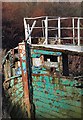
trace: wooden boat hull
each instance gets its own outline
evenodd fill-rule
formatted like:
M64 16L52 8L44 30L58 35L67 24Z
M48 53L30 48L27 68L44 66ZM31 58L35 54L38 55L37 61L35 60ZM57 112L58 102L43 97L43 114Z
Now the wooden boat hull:
M22 43L23 44L19 44L19 49L21 68L19 71L21 72L21 74L17 76L12 77L7 80L4 80L3 86L4 86L5 93L7 98L9 98L8 112L10 113L12 117L17 118L37 118L35 119L42 118L82 118L82 113L83 109L82 104L83 93L82 84L82 80L83 78L78 77L78 78L66 76L65 77L62 73L63 69L62 64L63 66L62 59L62 53L56 51L56 52L45 50L40 50L32 49L30 54L29 48L30 46L26 44ZM35 63L34 61L31 65L31 60L35 60ZM52 60L51 56L55 56L54 57ZM47 61L44 60L46 57ZM7 65L6 63L5 61L5 65ZM10 104L11 102L11 106Z

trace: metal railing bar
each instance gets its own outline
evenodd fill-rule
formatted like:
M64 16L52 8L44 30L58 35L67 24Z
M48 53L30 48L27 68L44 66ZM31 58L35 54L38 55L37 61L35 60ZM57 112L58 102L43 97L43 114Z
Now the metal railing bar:
M73 39L73 37L62 37L59 39L68 39L66 38L70 39ZM45 37L30 37L33 38L44 38L45 40ZM54 38L55 40L56 37L55 36L53 37L49 37L48 35L48 40L50 38ZM74 39L78 39L78 37L74 37ZM80 39L83 39L83 37L80 37ZM58 38L58 37L57 35L57 40Z
M80 44L80 21L79 17L77 22L78 32L78 47Z
M62 27L59 29L73 29L73 27ZM34 29L42 28L42 29L47 27L34 27ZM58 29L58 27L48 27L48 29L49 29L53 28ZM79 29L76 27L74 27L74 29ZM80 27L80 29L83 29L83 27ZM26 27L25 29L27 29ZM30 26L30 28L31 28L31 27Z
M47 44L48 43L48 39L50 39L49 34L48 36L48 31L53 31L57 32L55 31L59 32L57 34L57 38L59 41L60 43L60 39L64 39L62 40L67 39L71 39L72 40L73 38L73 45L75 42L75 40L78 40L78 45L80 45L80 40L83 39L83 37L81 37L80 32L80 30L83 30L82 24L80 20L83 20L83 18L81 17L62 17L48 16L39 16L41 17L29 18L24 18L27 22L26 23L25 30L25 31L27 35L26 34L27 40L29 35L31 38L40 38L40 37L45 39L44 43ZM43 37L42 36L41 34L39 37L35 36L37 37L33 37L33 33L32 35L27 33L29 32L28 31L26 32L27 27L26 27L28 24L27 23L28 21L26 20L31 20L32 18L33 21L37 19L41 19L39 18L44 18L40 20L43 22L43 26L42 23L41 24L42 26L39 26L37 25L33 27L33 31L35 29L41 29L41 32L43 32ZM62 38L61 33L64 32L60 30L70 30L68 31L72 32L72 38L71 36L69 37L65 37L67 36L63 37ZM60 24L64 22L64 20L69 20L67 19L71 20L71 23L69 25L71 26L63 26L63 24ZM57 21L57 24L53 25L56 27L48 26L49 24L48 23L49 21L53 21L53 20ZM50 38L56 39L55 35L54 37L52 37ZM32 29L32 27L29 27L29 29ZM76 25L75 23L76 21ZM56 33L55 34L56 36Z
M52 29L53 28L47 30L49 31L53 30L51 31L58 30L58 28L54 28Z
M26 17L24 18L28 20L35 19L46 18L47 16L42 16L38 17L29 17L31 18ZM66 19L72 19L72 18L76 19L80 18L78 19L83 19L83 17L61 17L59 18L63 20ZM48 20L52 20L51 19L53 20L52 18L58 19L58 17L54 16L49 16L48 15Z
M8 55L10 54L11 50L9 50L6 54L3 60L2 61L2 66L4 64Z

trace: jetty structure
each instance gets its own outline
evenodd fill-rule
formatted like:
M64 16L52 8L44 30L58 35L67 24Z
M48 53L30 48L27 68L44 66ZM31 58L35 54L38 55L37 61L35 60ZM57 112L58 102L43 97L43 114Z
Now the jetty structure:
M2 62L4 76L3 83L4 90L6 98L8 102L7 109L8 112L11 116L11 118L29 118L33 119L46 118L82 118L83 110L82 104L83 92L83 81L82 64L81 60L77 62L79 62L79 69L76 73L76 69L73 74L71 71L71 67L69 63L69 60L71 64L73 60L73 59L70 61L68 56L70 55L72 59L74 55L75 56L78 56L82 58L83 56L83 17L66 17L44 16L39 16L41 17L28 18L24 18L25 40L24 39L22 43L19 43L17 47L8 51L4 58Z

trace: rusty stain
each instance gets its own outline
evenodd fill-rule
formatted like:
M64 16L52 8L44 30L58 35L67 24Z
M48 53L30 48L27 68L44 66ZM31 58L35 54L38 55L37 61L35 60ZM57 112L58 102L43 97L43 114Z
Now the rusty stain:
M32 96L33 98L33 102L35 106L35 108L36 118L38 114L39 115L43 117L47 117L69 118L73 118L71 117L81 118L81 109L83 110L82 106L81 105L81 98L83 95L82 82L82 78L76 78L76 79L72 76L63 76L62 72L62 60L61 55L63 54L56 53L57 51L52 52L54 55L59 54L60 59L58 66L59 69L51 68L51 64L50 63L48 67L49 59L45 65L44 56L42 50L42 49L38 51L35 47L35 52L33 52L34 50L33 48L32 53L33 54L32 58L37 56L41 58L42 64L39 65L41 66L35 66L34 68L32 63L32 85L33 89L30 90L29 88L28 81L28 71L27 69L28 65L26 60L25 43L21 43L20 45L19 43L20 67L20 68L17 73L18 63L17 61L15 66L16 72L15 70L16 74L10 77L10 76L9 72L12 67L9 67L10 61L7 59L4 66L4 71L6 74L5 79L3 84L6 94L7 97L9 97L12 103L12 105L16 104L16 106L20 105L21 109L26 113L28 113L28 116L30 119L31 115L31 111L30 113L31 107L29 92L33 92ZM51 55L51 50L49 53L48 50L43 50L45 55L46 53ZM9 111L12 111L13 107L11 107ZM14 50L11 51L13 52L12 54L14 55ZM8 72L7 71L6 67L8 68ZM18 115L20 114L18 111ZM18 72L21 71L23 72Z
M28 86L28 76L26 71L27 68L26 68L26 57L25 56L26 56L26 52L25 52L25 43L19 44L20 63L21 62L21 66L22 66L22 79L23 79L23 83L24 83L24 96L25 96L25 103L27 107L27 111L28 111L28 117L30 118L31 117L31 114L30 114L30 109L32 109L30 108L30 101L29 101L29 86ZM23 58L24 57L24 58ZM24 58L25 58L25 59Z

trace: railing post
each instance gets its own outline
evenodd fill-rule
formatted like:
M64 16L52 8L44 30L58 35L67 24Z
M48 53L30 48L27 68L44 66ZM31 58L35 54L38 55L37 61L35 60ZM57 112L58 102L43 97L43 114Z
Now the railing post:
M48 43L48 17L46 15L45 24L45 42L47 46Z
M78 18L77 26L78 28L78 46L80 46L80 19Z
M44 21L42 21L42 27L43 37L45 37L44 28Z
M29 23L28 25L25 18L24 17L24 21L25 33L25 41L27 41L30 45L31 43L31 34L34 27L36 23L36 20L34 21L30 29Z
M27 24L25 19L24 17L24 22L25 34L25 39L26 41L28 37L27 30Z
M73 30L73 45L75 45L75 29L74 22L74 18L72 18Z
M30 33L30 27L28 23L28 32L29 42L31 45L31 35L29 35Z
M58 35L59 45L61 42L60 38L61 36L60 25L60 16L58 19Z
M29 43L31 44L31 34L34 27L36 23L36 20L34 21L31 27L31 30L29 24L28 24L28 28L27 29L28 31L27 32L29 32L27 33L28 34L27 40L28 40L27 42L29 41ZM29 39L29 40L28 39Z

